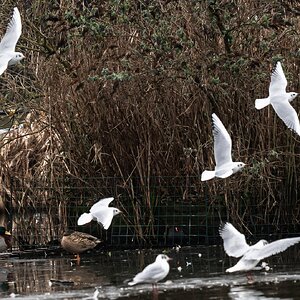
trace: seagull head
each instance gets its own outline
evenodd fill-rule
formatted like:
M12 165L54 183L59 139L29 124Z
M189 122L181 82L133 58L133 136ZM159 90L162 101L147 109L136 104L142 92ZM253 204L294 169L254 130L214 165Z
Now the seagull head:
M234 166L232 170L233 170L233 173L235 173L241 170L246 164L242 162L234 162Z
M169 261L173 259L164 254L160 254L156 257L156 261L160 261L158 262L163 261Z
M25 56L20 52L16 52L15 57L16 60L21 60L25 58Z
M289 92L288 95L289 95L288 100L290 102L298 96L298 93L294 92Z
M117 215L121 213L123 212L116 208L113 208L113 216Z
M19 62L26 57L20 52L15 52L13 56L10 60L8 64L11 65L17 64Z

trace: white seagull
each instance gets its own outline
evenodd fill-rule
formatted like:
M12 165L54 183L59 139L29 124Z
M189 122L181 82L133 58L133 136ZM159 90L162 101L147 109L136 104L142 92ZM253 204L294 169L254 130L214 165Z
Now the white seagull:
M145 267L144 270L136 275L131 282L128 282L128 285L132 286L141 283L152 283L153 287L157 284L158 281L162 280L168 275L170 268L168 261L173 260L166 255L164 254L159 254L156 258L155 262Z
M232 142L230 137L227 131L217 115L213 113L212 116L213 124L214 146L214 154L216 165L214 171L209 171L205 170L201 176L201 181L209 180L215 177L226 178L242 169L246 165L242 162L232 162L232 156L231 152L232 148Z
M20 14L18 8L14 7L13 15L7 27L6 32L0 43L0 75L6 70L8 66L16 64L24 58L23 54L19 52L15 52L15 48L19 38L21 34L22 27Z
M300 242L300 237L288 238L282 239L269 243L265 240L261 240L255 244L251 246L248 245L245 239L245 236L238 231L232 224L228 222L224 224L221 224L219 232L223 240L224 248L225 252L230 256L235 257L241 257L237 264L232 267L227 269L226 272L249 271L254 269L260 260L284 251L289 247L299 242Z
M115 199L112 197L108 198L106 198L102 199L96 203L92 206L89 213L83 213L79 218L77 222L78 225L83 225L93 220L96 221L103 226L104 229L106 230L110 227L113 217L121 212L120 210L114 207L109 207L108 205Z
M299 93L291 92L286 93L287 81L280 62L278 61L271 75L271 80L269 88L269 95L267 98L259 99L255 99L255 105L256 109L261 109L270 104L271 104L277 115L281 118L288 128L294 131L300 136L300 125L298 117L296 112L294 108L289 104Z

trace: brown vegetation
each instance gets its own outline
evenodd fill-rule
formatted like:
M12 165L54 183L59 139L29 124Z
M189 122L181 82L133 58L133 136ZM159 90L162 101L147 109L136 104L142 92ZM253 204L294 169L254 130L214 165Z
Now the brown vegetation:
M208 198L212 206L219 200L225 208L228 218L241 222L281 224L289 217L289 224L298 225L300 216L298 191L299 137L287 129L270 107L258 112L254 107L254 99L267 96L271 66L277 60L282 60L284 70L289 81L288 90L299 91L300 55L299 23L300 7L297 1L217 1L158 1L109 0L105 1L35 1L17 1L23 21L23 34L17 46L27 57L21 66L8 70L0 79L0 94L3 107L11 110L30 109L24 129L11 133L2 141L1 156L1 184L6 207L13 207L21 213L22 208L42 206L55 216L50 236L61 233L67 225L67 209L71 202L82 203L89 197L100 196L115 193L115 186L98 186L106 177L117 177L116 183L122 190L122 195L116 195L120 208L132 207L133 216L126 216L126 221L135 225L136 234L140 237L152 233L155 205L168 200L172 189L172 176L183 176L186 184L177 190L179 200L199 203ZM228 179L201 183L199 179L202 170L214 166L211 121L211 115L215 111L231 134L235 159L249 164L243 172ZM0 12L3 32L15 1L6 1ZM84 192L67 190L75 182L90 188ZM299 103L297 99L292 103L298 112ZM12 180L18 193L11 193ZM155 189L152 181L155 176Z

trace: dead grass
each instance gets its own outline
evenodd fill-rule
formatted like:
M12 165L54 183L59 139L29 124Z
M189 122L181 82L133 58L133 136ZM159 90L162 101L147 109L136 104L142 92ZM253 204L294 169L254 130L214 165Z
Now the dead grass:
M156 176L185 176L187 184L177 196L185 201L203 201L204 194L209 193L213 205L215 197L222 197L228 212L228 218L234 220L248 220L253 207L257 206L257 219L250 219L254 223L262 220L271 224L282 224L288 215L290 224L299 224L298 176L299 158L299 137L289 131L270 108L257 112L254 107L254 100L267 94L272 62L283 58L283 67L289 81L288 90L299 90L299 7L289 1L262 2L236 1L166 1L153 1L147 4L141 1L110 1L82 5L86 2L55 2L34 1L31 5L18 4L24 20L24 32L18 46L26 55L26 60L20 70L8 72L1 79L1 95L8 107L25 107L33 112L25 129L11 134L1 142L1 181L5 195L3 200L6 206L10 194L11 178L22 186L17 198L12 199L12 207L38 206L43 202L44 208L65 211L58 219L61 225L56 230L62 230L67 226L66 209L72 199L62 193L61 178L75 178L93 186L88 178L121 177L121 184L128 195L121 195L119 206L127 206L121 200L128 198L135 214L127 220L135 225L137 235L142 239L146 233L153 234L155 204L162 200L156 195L169 194L162 185L153 188L151 177ZM204 169L213 168L213 150L211 130L211 115L214 111L219 116L232 136L235 160L245 161L249 165L245 171L224 181L200 183L198 177ZM196 184L200 190L197 199L189 197L188 187ZM35 192L37 186L47 186L53 190ZM138 178L139 191L135 190L132 178ZM139 225L145 221L149 226L145 233ZM296 99L292 105L298 110L299 105ZM9 12L8 3L3 12ZM141 216L148 211L146 219ZM91 193L97 195L97 189Z

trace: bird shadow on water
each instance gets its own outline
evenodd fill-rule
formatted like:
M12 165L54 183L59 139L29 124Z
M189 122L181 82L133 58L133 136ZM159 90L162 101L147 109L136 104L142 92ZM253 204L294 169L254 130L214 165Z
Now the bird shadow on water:
M151 284L142 284L134 286L128 286L126 281L130 280L147 265L153 261L162 250L144 250L118 251L84 254L80 266L74 263L72 255L39 259L25 258L0 258L0 298L9 299L13 296L22 299L138 299L181 300L189 296L189 300L200 299L295 299L300 293L300 271L299 250L292 248L281 255L270 258L267 262L271 268L269 272L258 271L253 273L254 284L249 284L244 273L226 274L225 269L234 263L223 253L222 247L187 247L179 249L165 249L168 255L174 259L170 263L170 271L168 275L162 282L158 283L158 290L153 290Z

